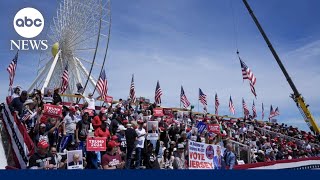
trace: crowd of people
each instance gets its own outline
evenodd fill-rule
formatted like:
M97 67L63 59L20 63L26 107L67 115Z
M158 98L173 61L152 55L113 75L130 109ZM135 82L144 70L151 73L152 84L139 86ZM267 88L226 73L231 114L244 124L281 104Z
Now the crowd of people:
M86 169L188 169L188 140L218 145L224 150L223 158L219 160L219 164L215 169L233 169L239 159L247 163L252 163L312 157L320 157L320 150L319 146L320 136L311 134L283 124L270 123L254 120L250 117L245 119L232 119L209 115L195 114L190 111L183 113L173 112L158 117L154 116L154 109L158 107L155 103L147 105L143 102L132 103L130 99L124 100L120 99L116 104L107 103L96 110L96 100L91 93L82 98L84 102L80 104L74 103L66 106L59 94L59 88L49 91L44 96L39 89L28 95L27 91L22 91L17 87L14 91L9 106L11 111L17 114L21 122L25 125L29 135L33 141L36 149L35 153L29 159L28 168L35 169L67 169L68 164L66 152L74 150L82 150L82 156L77 155L73 157ZM87 137L106 137L106 151L87 151L86 146ZM62 107L62 115L58 117L48 117L43 112L43 107L46 103ZM200 131L197 126L200 121L205 124L219 125L219 132L211 133L205 129ZM147 139L149 133L158 134L158 139ZM146 127L149 121L157 122L158 126ZM238 143L237 150L234 145Z

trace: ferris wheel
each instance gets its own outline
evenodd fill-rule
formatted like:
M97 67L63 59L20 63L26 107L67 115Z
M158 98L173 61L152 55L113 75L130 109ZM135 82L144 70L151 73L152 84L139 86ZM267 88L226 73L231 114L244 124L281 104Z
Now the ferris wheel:
M75 94L79 89L79 85L84 88L81 94L92 92L95 90L97 79L105 64L110 36L111 22L111 11L110 0L62 0L58 6L56 14L47 32L48 43L51 50L45 52L40 55L37 71L37 75L27 92L31 92L35 89L40 89L43 93L45 88L52 88L61 87L62 79L62 75L67 65L68 68L69 80L68 87L64 94Z

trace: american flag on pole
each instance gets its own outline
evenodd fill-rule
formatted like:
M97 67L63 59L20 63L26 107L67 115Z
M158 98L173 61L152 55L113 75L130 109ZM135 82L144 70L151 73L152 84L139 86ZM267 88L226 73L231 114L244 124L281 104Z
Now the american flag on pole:
M155 100L156 104L161 104L161 99L162 91L160 87L159 81L157 81L157 83L155 91Z
M271 105L270 109L269 120L273 117L274 117L274 111L272 105Z
M276 116L280 115L280 113L278 107L274 110L273 109L271 105L269 119L270 119Z
M240 65L241 63L241 68L242 72L243 80L248 79L250 83L250 87L251 91L255 97L257 96L256 93L254 86L256 82L256 79L253 73L247 65L241 60L240 56L239 55Z
M108 87L108 85L106 77L105 70L103 70L100 75L99 79L96 86L98 91L99 91L101 99L106 99L107 95Z
M201 103L205 106L207 106L207 103L206 96L199 87L199 99Z
M134 79L134 75L132 75L132 78L130 87L130 91L129 95L132 103L135 103L136 99L135 92Z
M219 100L216 92L215 97L215 114L218 115L218 109L220 102L219 104Z
M252 111L253 111L252 118L256 118L257 116L257 114L255 104L253 100Z
M249 114L249 110L243 98L242 101L243 109L245 117L248 117L250 113Z
M62 84L60 89L60 93L62 94L65 93L66 89L67 91L69 80L68 65L67 66L66 64L65 69L62 76Z
M235 108L231 97L230 95L229 104L229 109L232 114L235 115Z
M247 79L253 84L251 85L255 85L256 81L256 80L255 76L254 76L252 71L248 67L241 59L239 56L239 58L240 62L242 71L243 78L244 80Z
M7 69L7 70L9 73L9 86L11 90L12 88L12 87L14 79L17 66L18 55L18 51L15 56L9 65Z
M184 108L186 108L190 106L190 103L185 94L183 87L181 85L181 89L180 100L182 103Z
M262 121L264 118L264 104L262 102Z

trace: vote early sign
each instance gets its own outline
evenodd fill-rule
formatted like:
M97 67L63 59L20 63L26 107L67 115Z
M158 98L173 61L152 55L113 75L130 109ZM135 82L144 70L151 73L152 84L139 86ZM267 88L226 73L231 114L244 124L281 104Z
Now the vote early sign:
M87 140L86 145L87 143L87 151L106 151L106 138L104 137L88 137Z

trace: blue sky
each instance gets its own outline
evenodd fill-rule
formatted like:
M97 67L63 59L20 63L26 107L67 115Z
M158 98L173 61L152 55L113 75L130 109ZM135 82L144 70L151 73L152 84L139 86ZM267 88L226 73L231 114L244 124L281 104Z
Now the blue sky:
M180 85L183 85L186 95L197 110L198 87L208 95L209 111L213 113L214 95L217 91L220 101L220 114L229 114L228 107L228 99L231 94L235 104L237 117L242 115L241 100L243 96L250 109L254 98L251 93L247 82L243 83L241 74L240 65L235 52L238 46L241 57L252 70L257 79L256 90L259 97L255 100L259 118L261 115L261 103L265 103L265 115L269 113L270 104L280 109L280 114L278 121L294 125L306 130L307 127L293 101L288 97L292 91L260 34L257 29L241 0L157 0L114 0L112 4L112 29L106 67L109 84L109 94L116 99L128 96L131 74L135 74L136 95L153 99L156 81L159 80L163 93L162 100L164 106L179 106ZM320 26L318 22L320 1L314 0L291 0L248 1L278 53L299 91L301 92L318 122L320 118L320 99L318 92L320 77ZM0 92L1 100L7 93L8 75L6 68L16 52L10 50L10 39L22 39L14 30L12 22L17 11L25 7L33 7L39 10L44 16L47 28L56 12L56 8L59 1L53 0L12 0L10 1L1 1L0 21L2 25L0 36L1 41L0 48L0 82L3 88ZM35 77L40 51L25 51L20 53L15 83L26 88ZM45 30L37 38L46 39Z

